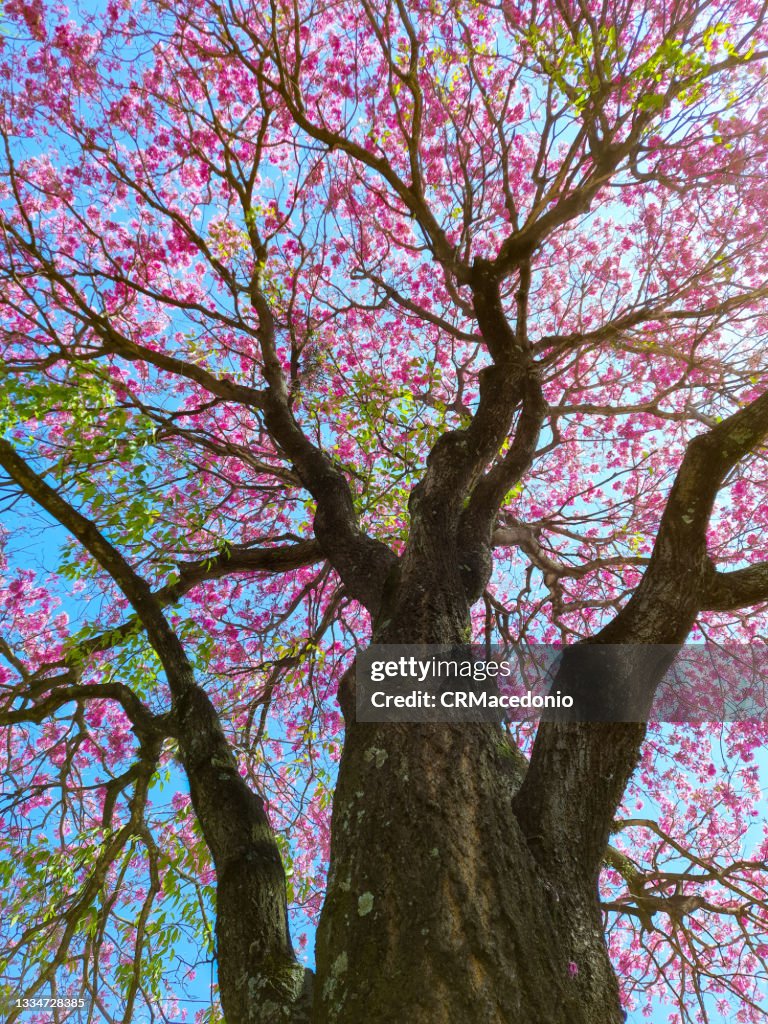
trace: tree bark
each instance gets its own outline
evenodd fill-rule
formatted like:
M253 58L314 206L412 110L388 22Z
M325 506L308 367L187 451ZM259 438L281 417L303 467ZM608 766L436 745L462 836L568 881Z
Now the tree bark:
M318 932L314 1024L465 1024L469 1021L498 1024L615 1024L623 1020L615 975L607 955L597 893L598 864L585 867L563 849L542 851L515 815L513 801L525 771L525 760L497 725L420 725L355 723L350 694L346 695L347 735L334 799L330 872L327 895ZM375 642L459 643L466 640L469 623L467 599L450 564L446 547L440 565L447 588L434 576L410 577L405 593L397 584L385 604Z
M309 1021L311 998L311 973L297 962L293 951L287 913L285 874L280 854L261 797L244 782L211 702L201 689L191 684L175 702L181 758L189 783L193 806L216 869L216 935L219 991L227 1024L302 1024Z

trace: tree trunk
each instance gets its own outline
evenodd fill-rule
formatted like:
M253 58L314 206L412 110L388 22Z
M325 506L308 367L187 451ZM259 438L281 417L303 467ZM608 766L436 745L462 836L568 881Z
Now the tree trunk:
M623 1020L616 979L607 955L597 893L598 865L577 864L566 849L539 850L512 808L525 768L524 760L497 725L357 724L346 696L347 735L334 799L330 872L327 895L318 932L314 1024L466 1024L470 1021L497 1024L613 1024ZM456 643L466 639L469 621L466 599L453 573L443 564L442 579L400 580L380 618L375 642Z
M227 1024L302 1024L310 1018L311 974L295 960L289 929L284 868L262 799L243 780L209 698L191 680L174 700L181 757L189 783L193 806L216 869L216 937L220 996Z

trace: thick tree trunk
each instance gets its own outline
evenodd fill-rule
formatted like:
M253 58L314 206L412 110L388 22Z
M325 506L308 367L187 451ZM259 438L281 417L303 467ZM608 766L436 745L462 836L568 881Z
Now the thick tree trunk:
M489 726L360 726L352 727L343 758L334 809L331 877L318 939L315 1021L325 1024L440 1024L482 1021L491 1024L614 1023L621 1020L616 982L605 951L594 878L572 877L569 863L542 866L512 812L511 802L519 777L518 759L499 731Z
M496 725L376 725L356 723L351 707L346 707L348 727L334 802L330 878L318 935L314 1024L468 1024L615 1024L623 1020L615 976L607 956L597 895L597 865L576 864L566 849L540 850L512 809L525 767L524 760ZM403 590L401 577L397 595L390 597L375 638L379 642L458 642L465 639L469 613L462 591L428 578ZM443 564L443 581L453 573Z

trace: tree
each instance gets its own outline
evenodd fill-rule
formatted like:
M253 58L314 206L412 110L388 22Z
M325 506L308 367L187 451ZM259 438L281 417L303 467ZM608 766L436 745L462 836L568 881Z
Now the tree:
M12 0L5 5L2 76L2 418L7 527L28 537L35 515L68 534L57 568L7 542L3 654L5 949L14 995L84 996L96 1019L163 1019L184 981L164 974L180 945L215 958L227 1024L437 1022L613 1024L660 994L672 1000L679 1020L704 1020L714 1001L735 1020L759 1021L767 947L766 840L754 842L751 818L760 783L753 751L767 739L763 722L735 724L723 733L721 773L705 727L547 721L533 727L362 724L355 721L353 654L370 643L456 643L477 638L566 645L563 679L575 646L760 642L768 593L764 444L768 430L766 241L766 6L754 0L491 3L474 0L251 4L170 0L137 6L110 0L102 13ZM287 903L319 916L314 984L295 956ZM182 771L189 789L167 796ZM640 694L648 706L660 671Z

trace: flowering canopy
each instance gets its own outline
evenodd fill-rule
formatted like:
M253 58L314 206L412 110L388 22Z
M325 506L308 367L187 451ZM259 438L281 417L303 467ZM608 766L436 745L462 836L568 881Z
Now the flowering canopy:
M87 993L104 1019L132 1020L147 1005L173 1013L198 964L211 959L214 869L179 773L168 670L130 587L135 573L180 641L219 718L244 780L266 797L300 927L320 912L329 839L329 808L343 732L335 691L353 652L368 641L381 598L372 581L408 549L414 487L450 452L444 439L477 429L477 456L455 487L483 528L486 501L495 563L471 617L477 638L568 645L609 625L639 589L694 436L713 437L722 454L706 505L683 513L703 537L712 574L698 592L692 640L764 642L768 549L765 458L768 312L768 138L766 5L756 0L491 3L475 0L294 3L109 1L104 11L14 0L4 4L0 98L2 464L8 476L0 660L4 757L2 942L14 993ZM761 1020L768 954L767 837L755 824L764 722L652 730L617 818L601 881L610 950L627 1009L670 1001L674 1020ZM483 384L511 351L525 352L526 375L509 408ZM34 534L33 503L74 535ZM128 568L118 569L77 516L109 538ZM534 734L521 728L517 740L529 752Z

